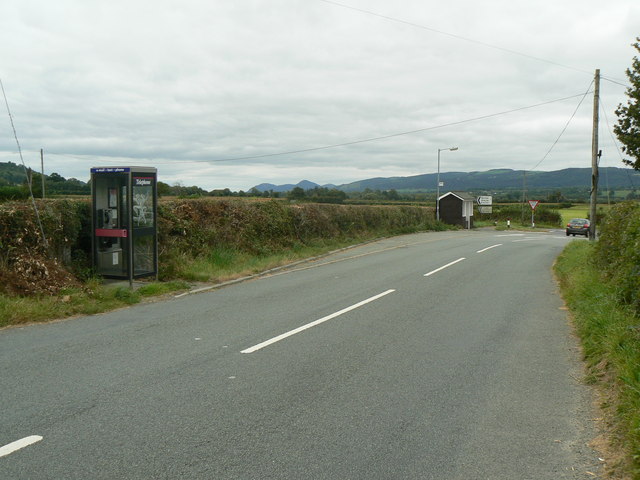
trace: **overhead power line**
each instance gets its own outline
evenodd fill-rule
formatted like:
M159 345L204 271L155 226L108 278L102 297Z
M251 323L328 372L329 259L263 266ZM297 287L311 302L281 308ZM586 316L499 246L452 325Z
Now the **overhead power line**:
M410 26L435 33L478 45L518 56L572 70L592 76L592 72L551 60L510 49L478 40L466 37L405 20L363 9L344 4L331 0L320 0L318 1L373 16L389 21ZM604 76L601 76L602 79L630 89L630 85L622 80Z
M410 26L467 42L472 43L496 50L538 61L550 64L575 71L592 75L592 72L550 60L496 45L455 34L405 20L348 5L331 0L318 0L321 2L348 9L387 20L393 22Z
M247 156L202 160L186 160L191 163L205 163L228 162L246 160L250 160L318 151L378 141L413 134L459 125L501 116L556 103L580 97L584 97L586 93L581 93L561 98L547 101L531 105L461 120L418 129L407 131L389 134L368 138L321 146L276 152L272 153ZM184 161L164 161L155 159L153 163L160 164L171 164L183 162ZM49 154L69 157L71 156L53 151Z
M560 133L549 149L539 162L532 168L529 170L533 171L545 160L555 147L567 129L587 95L590 93L591 87L593 84L593 80L587 90L583 95L575 109L569 119Z
M604 116L608 131L614 146L620 158L620 162L624 164L624 157L621 150L620 146L616 139L612 129L609 122L605 107L604 106L604 102L600 98L600 103L601 111ZM636 189L634 181L630 174L631 169L625 169L628 180L631 188Z
M24 169L28 187L33 207L42 238L43 244L45 248L48 246L46 237L34 197L32 187L31 178L29 177L22 153L22 150L20 145L10 109L2 81L0 78L0 89L1 89L12 128L17 146L20 158Z
M492 118L534 108L564 101L586 95L583 93L578 94L558 99L547 101L536 104L504 111L438 125L434 126L369 138L316 147L285 151L275 153L238 157L225 158L208 160L192 160L195 162L203 162L207 163L246 160L250 160L284 155L304 153L347 146L376 141L434 130Z

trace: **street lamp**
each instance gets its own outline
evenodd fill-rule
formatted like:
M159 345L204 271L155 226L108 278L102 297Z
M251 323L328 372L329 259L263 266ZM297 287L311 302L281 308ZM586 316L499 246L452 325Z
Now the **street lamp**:
M446 150L453 151L458 150L458 147L451 147L447 148L437 149L438 156L437 154L437 187L436 210L436 218L438 222L440 219L439 198L440 196L440 188L441 184L440 179L440 152Z

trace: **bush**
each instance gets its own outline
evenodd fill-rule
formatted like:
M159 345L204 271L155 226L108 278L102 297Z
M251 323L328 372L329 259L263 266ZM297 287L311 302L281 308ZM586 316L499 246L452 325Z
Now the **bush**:
M596 247L595 260L607 279L611 280L617 287L619 297L623 302L632 306L638 315L640 312L640 204L632 202L624 202L611 208L608 215L603 219L600 231L600 238Z
M483 215L478 215L477 219L481 218L485 220L496 221L505 221L510 218L512 222L518 222L522 218L524 209L524 224L527 225L530 223L531 215L531 208L527 205L523 206L520 204L511 204L509 205L493 205L493 214ZM562 226L562 216L557 210L546 205L539 204L535 211L535 223L553 226Z
M599 257L596 253L601 247L590 242L570 242L555 263L555 270L559 278L563 296L571 310L574 323L583 345L583 352L588 368L588 375L585 380L592 384L601 385L603 397L602 406L607 415L607 423L612 443L610 447L616 453L617 461L608 460L608 467L617 470L610 478L640 478L640 373L637 368L640 363L640 335L637 316L629 306L620 304L617 283L601 278L601 269L592 259ZM623 470L629 471L629 476L624 475Z
M190 259L199 258L209 258L213 252L235 252L258 256L276 253L322 240L339 240L414 232L420 230L434 229L433 209L421 207L383 207L304 203L291 205L277 200L259 201L244 201L203 198L165 202L160 205L159 216L160 273L162 278L173 278L180 270L179 265Z
M0 186L0 202L12 200L16 200L25 199L29 198L29 192L26 188L19 186Z
M77 280L68 268L74 258L83 258L83 239L89 235L86 222L82 218L87 216L89 211L88 202L64 200L37 200L41 224L47 240L45 244L31 204L24 202L11 202L0 205L0 276L0 291L13 294L57 294L61 289L78 285ZM86 268L85 264L78 267Z
M220 267L234 255L257 257L285 252L327 240L336 241L348 241L438 228L433 219L433 209L421 207L363 206L306 203L291 205L283 201L247 201L232 199L195 198L161 202L158 207L158 233L160 276L164 279L179 278L182 264L198 259L207 259ZM9 202L0 205L0 290L13 295L46 294L51 295L92 277L91 260L91 206L89 200L37 200L40 217L47 240L46 248L32 207L28 202Z

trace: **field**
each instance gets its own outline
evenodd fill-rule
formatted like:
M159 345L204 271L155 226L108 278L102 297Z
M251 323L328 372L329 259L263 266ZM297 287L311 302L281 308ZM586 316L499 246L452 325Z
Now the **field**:
M577 204L567 209L560 209L559 211L562 217L564 226L570 220L574 218L589 218L590 204ZM601 216L609 211L611 205L603 204L599 204L597 208L598 216Z

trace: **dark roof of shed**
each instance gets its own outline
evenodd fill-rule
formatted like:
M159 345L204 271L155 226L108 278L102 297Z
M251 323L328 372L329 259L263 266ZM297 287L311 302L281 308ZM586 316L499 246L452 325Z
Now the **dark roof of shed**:
M476 197L472 196L466 192L452 191L451 191L442 195L440 198L441 199L447 196L452 195L453 195L464 201L470 201L474 202L476 199Z

